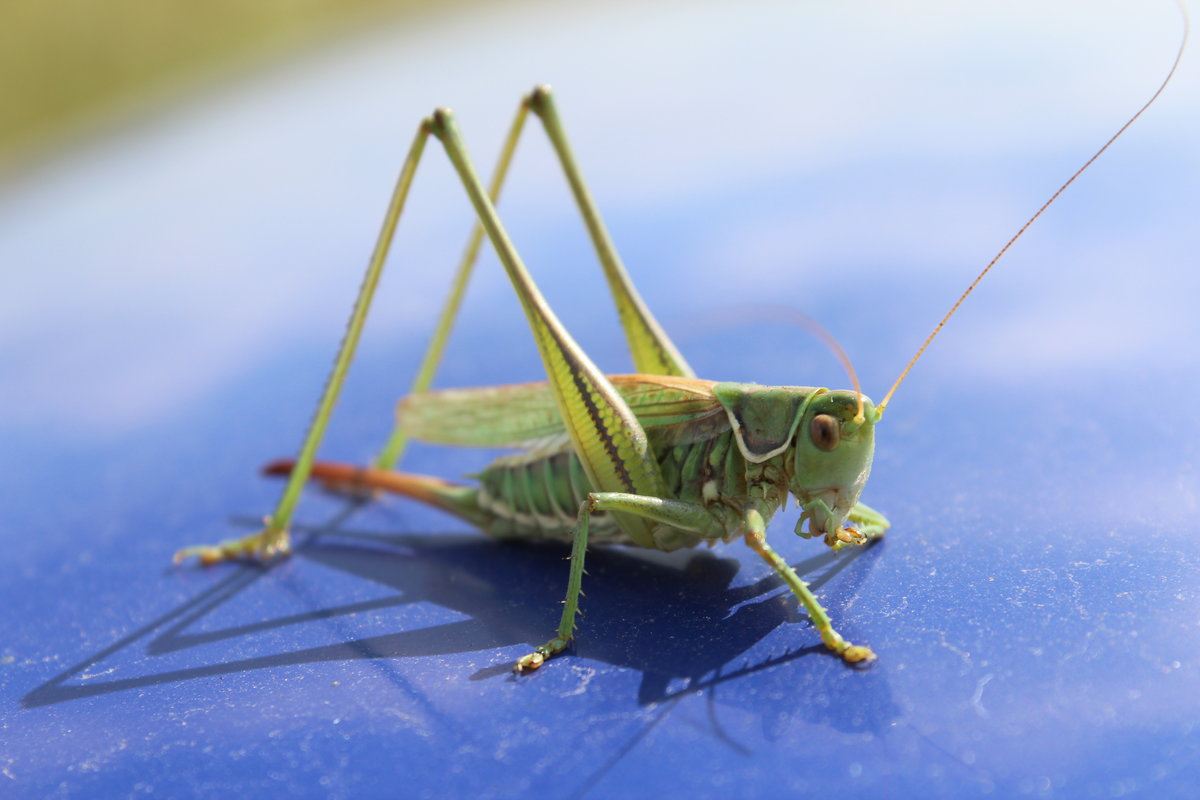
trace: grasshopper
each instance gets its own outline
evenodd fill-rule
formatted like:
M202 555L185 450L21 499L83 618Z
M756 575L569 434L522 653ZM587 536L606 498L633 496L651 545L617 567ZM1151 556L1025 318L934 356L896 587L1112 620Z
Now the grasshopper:
M928 337L877 406L863 394L847 358L833 342L852 380L853 390L717 382L698 379L641 298L620 259L577 166L549 87L539 86L521 100L488 187L480 180L451 111L440 108L421 122L405 160L331 373L297 458L268 464L266 473L290 476L280 499L263 530L243 538L179 550L176 563L194 555L203 563L243 557L268 558L290 552L289 525L304 483L313 477L336 491L391 491L448 512L497 538L571 541L568 587L559 626L550 640L516 661L516 672L532 671L568 647L574 635L588 543L617 543L666 551L741 539L778 574L807 612L825 646L851 665L874 661L872 649L842 637L809 587L766 541L766 525L791 496L802 511L794 532L805 538L819 537L835 551L881 538L890 522L859 500L871 470L876 427L890 399L935 336L993 266L1048 206L1156 100L1174 73L1184 50L1182 42L1173 67L1151 98L1023 225L969 286ZM394 431L371 467L314 461L351 362L417 167L430 135L441 141L478 217L410 395L400 402ZM527 117L531 112L539 119L557 155L602 266L637 373L607 377L578 346L539 291L503 227L495 207ZM547 382L482 388L429 391L485 233L498 254L525 313L548 378ZM433 443L517 449L486 467L472 486L394 470L410 437Z

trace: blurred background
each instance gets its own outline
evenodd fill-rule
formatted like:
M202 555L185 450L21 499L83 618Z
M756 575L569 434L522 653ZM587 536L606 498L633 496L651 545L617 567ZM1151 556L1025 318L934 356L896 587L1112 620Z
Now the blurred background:
M11 171L51 155L56 149L160 110L162 106L330 41L379 25L430 12L429 4L413 0L323 0L236 2L149 4L127 0L101 4L84 0L66 0L52 5L16 0L6 5L0 35L0 73L5 79L5 103L0 112L0 168ZM467 5L466 0L437 3L441 10Z
M421 116L450 104L482 169L491 162L522 92L552 82L579 160L625 260L649 304L703 378L844 386L838 362L804 334L764 323L715 323L730 306L766 301L794 305L828 326L852 357L867 392L878 399L941 314L1010 235L1151 94L1171 63L1182 27L1172 2L813 2L148 3L8 2L0 12L0 599L6 627L0 646L0 796L386 794L401 769L416 795L631 794L698 797L731 785L741 797L853 790L934 796L1184 794L1200 783L1200 596L1196 584L1200 438L1185 409L1199 390L1200 71L1191 52L1161 101L1028 232L915 368L883 423L868 500L894 521L888 540L852 559L824 561L782 513L772 543L817 586L842 630L882 655L870 672L851 672L824 655L780 587L736 546L657 560L616 548L593 555L585 633L574 651L527 681L507 678L510 661L546 635L562 592L562 551L499 547L420 507L387 501L355 513L312 491L300 505L298 556L267 568L167 569L176 548L250 532L280 491L256 466L294 451L316 402L402 158ZM415 368L472 217L441 151L427 148L373 315L322 453L361 462L378 450ZM586 350L610 372L630 369L594 258L549 146L529 125L500 209L537 282ZM486 253L436 383L456 387L540 379L541 367L509 285ZM479 469L487 453L414 446L405 467L452 478Z
M490 162L519 95L535 82L555 83L571 135L603 208L633 221L620 242L635 273L672 286L657 302L683 335L704 336L703 311L719 302L755 301L769 284L842 336L855 335L821 310L836 307L871 344L851 350L867 387L885 386L974 268L1144 99L1170 60L1179 23L1170 2L1132 10L1120 3L855 5L764 3L735 13L718 4L536 4L361 3L169 4L13 4L5 11L5 123L0 129L0 255L5 283L0 305L2 416L8 424L88 435L157 417L171 403L258 367L273 348L320 348L340 326L415 121L437 104L455 106L477 161ZM1041 273L1039 292L1020 293L1014 265L971 304L1005 310L1004 332L975 330L966 314L925 364L1033 380L1173 336L1187 296L1125 267L1095 283L1061 267ZM399 242L414 266L386 283L376 342L425 335L469 215L444 158L427 156ZM547 291L595 278L587 269L537 271L536 264L590 260L572 210L539 133L521 147L504 213L526 254ZM1153 188L1146 161L1191 165L1195 81L1186 69L1136 140L1092 180L1113 182L1071 200L1085 213L1101 193L1122 193L1134 209ZM778 364L781 374L840 384L842 374L805 341L797 364ZM620 368L603 311L573 322L577 335ZM483 269L469 314L485 319L507 290L492 269ZM1158 309L1134 326L1110 325L1108 291ZM900 290L918 321L912 329L894 324L887 301ZM1148 211L1146 224L1171 229L1170 210ZM1070 255L1094 265L1113 244ZM62 393L54 382L66 374L88 392ZM1172 258L1143 251L1128 254L1135 264ZM89 335L72 337L52 310ZM1052 221L1030 236L1052 238Z

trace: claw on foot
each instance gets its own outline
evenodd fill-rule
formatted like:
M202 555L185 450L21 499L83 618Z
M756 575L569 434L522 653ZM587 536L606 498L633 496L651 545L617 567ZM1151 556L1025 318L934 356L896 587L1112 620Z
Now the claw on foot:
M514 666L514 672L521 674L534 671L544 664L546 660L563 651L568 645L568 640L556 637L534 651L518 659Z
M845 640L835 631L831 628L826 628L820 631L822 640L826 647L839 655L847 664L864 664L874 661L877 657L869 647L851 644Z
M858 546L865 545L869 538L856 527L852 525L848 525L832 534L826 534L825 541L826 545L838 552L848 546Z
M850 645L841 653L842 657L846 662L851 664L868 663L877 659L877 657L869 647L863 646Z
M518 659L514 666L514 672L518 674L522 674L533 671L540 667L549 655L543 652L544 648L539 649Z
M176 566L189 558L196 557L201 565L207 566L224 561L242 559L255 559L267 561L277 556L285 556L291 553L290 537L287 530L273 531L268 527L261 532L244 537L224 540L214 545L202 545L186 547L174 553L173 562Z

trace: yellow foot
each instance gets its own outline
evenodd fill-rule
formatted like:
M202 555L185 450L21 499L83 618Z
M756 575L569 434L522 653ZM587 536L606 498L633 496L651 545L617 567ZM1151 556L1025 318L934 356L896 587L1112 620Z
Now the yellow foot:
M878 658L869 647L850 645L841 654L842 658L848 663L852 664L863 663L867 663L875 660Z
M876 660L877 657L869 647L851 644L843 639L839 634L830 627L820 631L822 639L827 648L838 654L846 662L850 664L864 664Z
M547 660L548 656L540 647L539 649L518 659L514 666L514 672L518 674L522 674L536 670Z
M825 538L825 543L835 551L839 551L849 546L860 546L866 544L869 538L855 527L851 524L831 534L827 534Z
M258 533L241 538L224 540L215 545L202 545L186 547L176 552L172 562L177 565L191 557L197 557L201 565L209 565L228 560L249 559L269 560L278 555L288 555L291 551L290 537L287 530L273 531L269 527Z
M554 638L533 652L518 659L514 665L514 672L522 674L536 670L550 658L566 649L568 642L560 638Z

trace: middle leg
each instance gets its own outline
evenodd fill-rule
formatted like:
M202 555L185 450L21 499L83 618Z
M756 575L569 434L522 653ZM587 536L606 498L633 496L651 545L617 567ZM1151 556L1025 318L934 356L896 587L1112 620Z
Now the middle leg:
M642 518L651 523L660 523L707 538L717 539L726 535L725 527L704 506L680 501L615 492L590 493L580 506L572 547L568 585L563 610L555 636L536 650L518 659L514 667L517 673L527 672L538 668L549 658L563 651L574 636L587 547L590 518L592 513L600 511L622 512Z
M828 614L806 584L789 564L770 547L765 538L765 521L759 511L751 509L745 515L746 534L744 538L747 544L776 571L789 587L807 612L827 648L838 654L848 663L868 662L877 658L869 647L851 644L834 629Z

